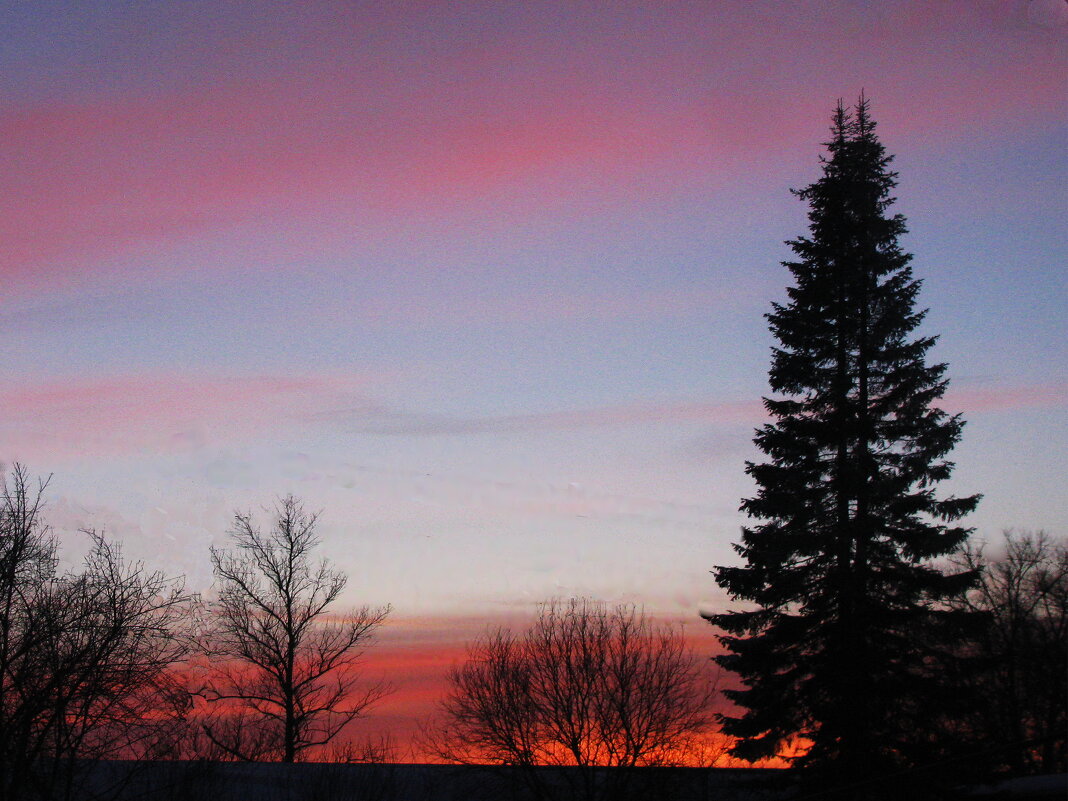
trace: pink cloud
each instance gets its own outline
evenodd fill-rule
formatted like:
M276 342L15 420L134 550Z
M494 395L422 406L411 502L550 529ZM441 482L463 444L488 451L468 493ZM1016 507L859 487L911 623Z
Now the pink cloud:
M668 402L638 402L580 409L489 417L450 417L381 408L370 414L363 408L329 410L316 415L321 420L347 421L364 433L410 436L478 435L568 431L595 428L684 424L721 424L757 426L767 419L761 398L738 401L704 400ZM1065 405L1068 395L1068 384L1035 384L958 389L953 388L940 406L951 412L960 409L966 414L1004 411L1032 407L1056 407Z
M19 159L9 179L20 198L0 220L4 277L15 286L47 286L69 273L92 268L72 262L120 253L143 244L160 244L277 215L315 220L322 212L367 224L367 215L378 221L479 199L513 187L517 181L558 177L561 171L630 166L641 170L701 135L701 124L614 113L612 120L583 108L561 109L561 98L546 99L537 107L472 119L432 113L413 117L394 111L370 127L359 120L344 120L325 130L306 122L290 122L308 102L267 92L235 100L229 91L212 89L203 97L172 96L151 101L111 101L62 109L32 109L0 120L0 132ZM543 202L559 190L555 184L533 192ZM322 103L355 102L354 97L327 98ZM309 118L323 109L302 109Z
M0 408L4 409L0 430L5 446L4 458L36 462L79 457L97 458L121 453L195 449L207 444L267 435L276 430L282 434L317 409L356 400L370 380L359 376L217 376L177 373L165 375L130 375L38 381L0 388Z
M957 388L951 383L945 402L941 405L949 411L961 410L966 418L970 414L1009 411L1030 408L1058 408L1068 406L1068 383L1006 384L990 386L964 386Z
M567 431L594 428L688 424L757 426L766 416L759 398L741 401L638 402L580 409L489 417L447 417L403 411L368 398L366 391L372 380L366 376L328 375L267 376L176 375L130 375L33 381L0 390L0 405L4 410L0 431L5 441L5 459L47 460L162 450L197 449L204 445L281 434L304 425L346 425L364 433L409 436L433 436ZM965 416L1026 408L1061 408L1068 397L1068 385L1054 383L953 389L941 405L949 411L962 410Z
M511 32L494 41L443 55L432 65L437 72L455 77L459 87L415 79L395 63L336 63L315 80L220 81L156 96L88 97L65 104L8 109L0 118L0 135L9 154L5 207L0 217L0 270L9 291L44 289L93 272L100 258L271 219L349 227L355 223L378 229L417 215L463 212L505 200L532 209L559 206L587 193L613 204L696 188L726 188L770 171L823 137L824 125L812 114L828 114L827 77L821 77L819 102L797 96L816 77L838 74L849 55L839 48L803 63L794 55L803 36L828 37L820 28L798 29L796 20L748 18L736 10L725 28L692 10L651 20L650 42L661 36L681 45L677 53L646 46L619 60L619 36L594 17L577 20L591 27L586 48L559 60L552 42ZM977 127L1017 126L1020 116L1056 118L1055 97L1064 96L1058 73L1022 59L998 58L995 70L933 61L928 46L946 36L947 20L906 3L908 13L890 14L872 36L887 56L869 64L880 119L891 121L895 134L942 144L967 141ZM715 75L734 63L742 65L709 90L694 74ZM492 77L517 57L533 76ZM770 56L754 58L755 41Z

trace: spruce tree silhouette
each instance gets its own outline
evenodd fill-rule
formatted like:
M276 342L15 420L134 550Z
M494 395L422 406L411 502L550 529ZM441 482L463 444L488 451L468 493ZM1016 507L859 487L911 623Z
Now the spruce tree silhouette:
M898 241L907 229L902 215L888 215L896 180L863 96L852 110L838 103L821 178L794 194L809 204L809 235L789 242L797 260L785 263L794 278L786 305L774 304L767 318L779 346L774 348L768 382L776 396L763 401L773 421L757 430L754 442L769 460L746 465L759 489L740 506L757 523L744 529L737 549L745 566L717 566L715 578L744 609L709 616L728 652L716 661L742 678L745 688L726 692L744 711L721 717L725 732L738 738L733 753L749 760L774 755L795 736L812 742L798 763L810 789L852 788L840 797L865 798L900 792L883 779L929 759L931 726L939 700L949 698L939 664L951 647L943 635L944 652L922 647L919 631L951 632L961 619L940 605L976 580L973 571L943 572L930 560L958 550L971 531L954 523L976 506L980 496L937 498L934 485L949 477L954 465L945 458L960 438L964 421L935 406L946 390L945 364L927 364L926 357L937 338L915 333L926 313L914 309L920 286Z

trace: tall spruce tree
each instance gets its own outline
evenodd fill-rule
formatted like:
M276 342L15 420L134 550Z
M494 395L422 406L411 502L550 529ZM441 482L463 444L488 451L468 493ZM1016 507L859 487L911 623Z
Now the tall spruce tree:
M759 490L740 507L754 521L735 548L746 564L715 569L716 581L746 608L710 616L727 651L717 662L740 676L745 687L726 693L743 711L722 719L725 732L738 738L734 753L749 760L774 755L795 736L812 743L798 763L820 788L852 786L851 799L879 795L859 788L928 760L934 752L931 730L947 674L938 649L922 646L936 628L947 653L956 621L940 604L974 580L971 573L946 573L931 562L960 548L971 530L954 523L976 506L980 496L938 498L934 485L949 477L954 465L945 458L960 437L964 422L935 406L946 390L946 364L927 364L926 358L936 338L915 333L926 312L914 309L920 286L898 241L906 229L904 217L888 213L897 179L878 137L864 96L852 110L838 105L820 179L794 194L809 204L809 235L789 242L797 260L784 263L794 275L787 302L766 315L779 346L774 348L768 383L776 397L763 399L772 421L757 430L754 441L768 461L746 465Z

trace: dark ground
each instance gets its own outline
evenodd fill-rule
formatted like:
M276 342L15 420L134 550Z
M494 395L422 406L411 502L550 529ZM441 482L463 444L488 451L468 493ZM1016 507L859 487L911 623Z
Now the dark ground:
M517 768L412 764L227 763L174 761L149 763L105 762L89 765L79 783L82 792L74 801L532 801L535 797L523 789ZM632 791L624 796L609 794L602 796L609 801L787 801L794 795L787 789L789 776L786 771L761 769L647 768L634 770ZM1068 775L1014 779L995 786L962 791L958 797L964 801L1039 801L1068 798ZM577 769L536 768L539 777L558 789L553 801L569 801L582 797L563 789L579 780ZM597 779L604 782L612 769L597 769Z
M95 764L82 784L87 792L86 801L94 796L122 801L527 801L533 797L519 785L515 768L413 764L318 764L175 762L138 763L111 762ZM780 771L744 769L650 768L635 770L634 791L621 801L775 801L785 796L768 790L769 782L783 778ZM538 768L539 777L560 788L578 777L573 769ZM564 791L557 797L562 801L575 796Z

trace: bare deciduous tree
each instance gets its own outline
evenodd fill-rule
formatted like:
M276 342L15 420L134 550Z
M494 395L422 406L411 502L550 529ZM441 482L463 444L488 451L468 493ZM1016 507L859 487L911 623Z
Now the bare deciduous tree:
M968 545L957 559L961 566L982 573L977 586L957 599L958 606L985 615L986 621L972 641L973 654L981 668L968 677L975 685L972 725L980 742L1005 744L1003 768L1015 774L1064 772L1068 767L1065 742L1068 735L1068 542L1055 540L1044 532L1019 534L1010 531L1004 532L1004 555L990 559L981 545Z
M245 760L276 759L287 762L298 761L308 749L329 744L345 727L388 691L382 683L361 686L356 667L369 640L390 609L363 606L343 614L327 613L346 585L347 578L324 559L313 563L317 514L308 514L293 496L280 500L271 529L262 532L250 514L236 514L230 534L234 550L211 549L211 557L217 582L217 599L212 603L208 637L214 668L201 693L219 712L206 718L204 732L213 744L234 758Z
M73 791L78 765L101 758L151 758L167 747L188 706L188 695L171 669L189 653L184 629L191 600L178 580L145 571L141 563L125 564L118 548L95 531L87 531L92 543L81 570L58 574L57 543L40 516L46 481L31 489L26 471L17 464L0 497L0 796L7 798L66 798Z
M449 673L449 689L443 704L443 725L430 736L430 744L440 757L456 763L494 763L514 766L535 797L552 798L561 790L569 798L625 798L636 768L688 764L710 728L713 683L676 628L655 625L637 608L622 605L611 608L585 599L544 603L533 625L520 636L499 628L470 645L467 662ZM581 768L548 775L535 766L567 766Z

